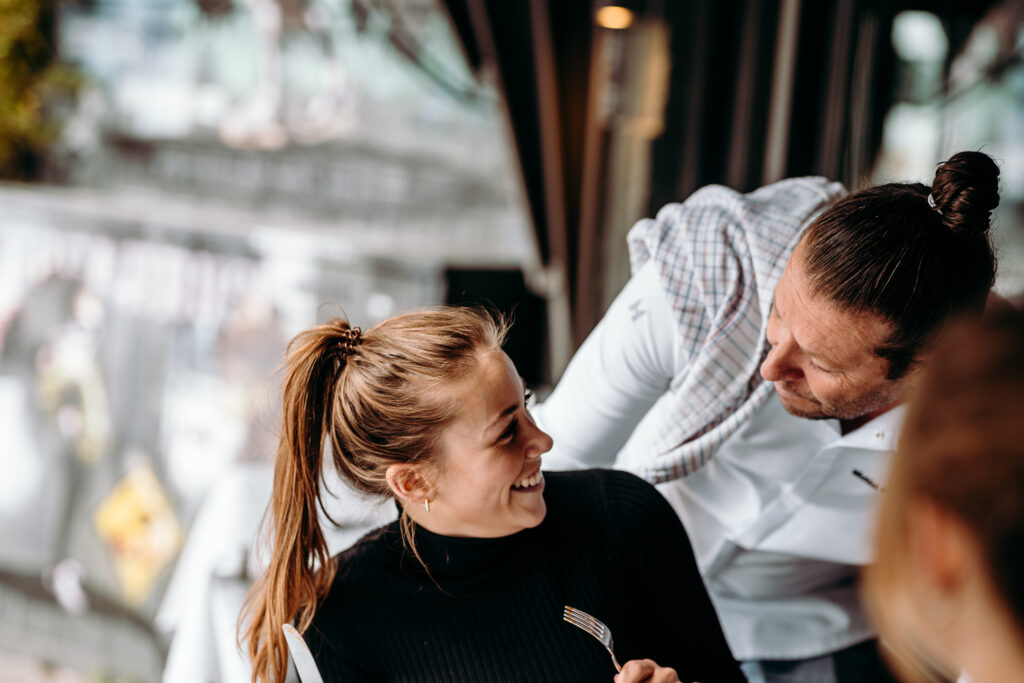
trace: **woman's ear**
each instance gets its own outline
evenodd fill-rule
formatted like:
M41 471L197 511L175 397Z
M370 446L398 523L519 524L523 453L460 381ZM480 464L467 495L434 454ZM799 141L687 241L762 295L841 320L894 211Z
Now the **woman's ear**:
M405 503L419 503L432 496L433 488L430 483L423 475L422 468L410 464L396 463L388 466L386 470L386 479L389 486L396 498Z

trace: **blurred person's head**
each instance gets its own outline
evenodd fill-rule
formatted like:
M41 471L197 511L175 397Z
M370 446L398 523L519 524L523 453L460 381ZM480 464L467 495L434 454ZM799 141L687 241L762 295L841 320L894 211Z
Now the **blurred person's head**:
M364 333L340 318L301 333L291 342L286 360L282 434L275 465L274 488L269 511L273 534L271 563L250 594L244 627L255 680L283 680L288 653L280 626L296 619L301 632L309 625L318 601L326 595L337 568L331 560L317 511L322 508L322 455L327 451L339 473L357 490L399 501L403 536L415 554L414 523L433 532L449 536L500 537L539 525L546 513L539 456L551 448L551 439L536 427L527 410L524 384L501 348L507 325L480 309L452 307L410 312L385 320Z
M933 669L953 678L964 669L975 683L1012 680L1024 674L1024 315L1015 311L1001 311L985 322L957 323L942 338L911 399L903 431L884 492L876 536L876 560L866 575L866 597L883 639L893 647L895 665L908 681L923 680L919 671Z
M999 204L998 169L990 157L979 152L961 152L938 166L931 188L921 183L879 185L844 197L811 223L791 257L775 291L766 337L772 347L760 370L764 378L773 382L784 406L792 414L813 419L834 418L851 421L878 415L904 399L936 334L950 317L983 307L994 280L996 264L988 234L991 211Z

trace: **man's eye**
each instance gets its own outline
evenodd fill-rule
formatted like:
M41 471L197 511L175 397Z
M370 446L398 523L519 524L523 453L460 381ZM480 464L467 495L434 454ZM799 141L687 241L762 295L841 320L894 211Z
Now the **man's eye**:
M527 389L524 394L524 404L527 408L532 407L535 403L535 394L533 390Z

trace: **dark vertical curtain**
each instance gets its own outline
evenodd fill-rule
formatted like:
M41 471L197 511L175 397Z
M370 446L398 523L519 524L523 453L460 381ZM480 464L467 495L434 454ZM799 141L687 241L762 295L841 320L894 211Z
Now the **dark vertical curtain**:
M563 278L571 309L578 300L577 285L584 140L586 126L591 49L593 35L592 0L444 0L446 6L472 68L492 68L505 105L528 208L536 234L542 262Z
M652 144L649 215L668 202L680 201L704 184L723 183L743 191L790 176L823 175L855 188L863 183L880 146L883 123L894 97L896 64L891 38L892 22L899 10L920 9L935 12L951 27L971 26L994 0L891 1L887 0L680 0L667 2L623 3L664 22L670 31L671 74L662 135ZM602 195L616 188L589 186L608 158L586 158L588 135L592 135L590 66L595 36L593 11L600 3L589 0L444 0L472 67L493 66L505 102L530 213L544 264L564 267L571 311L574 343L579 344L601 315L595 300L602 288L591 286L592 263L602 261L594 220Z
M856 186L869 169L879 145L883 119L892 99L892 49L889 37L897 3L857 0L696 0L668 5L667 19L676 30L672 44L673 71L664 134L655 145L650 211L670 201L679 201L703 185L719 182L744 191L789 176L819 174Z

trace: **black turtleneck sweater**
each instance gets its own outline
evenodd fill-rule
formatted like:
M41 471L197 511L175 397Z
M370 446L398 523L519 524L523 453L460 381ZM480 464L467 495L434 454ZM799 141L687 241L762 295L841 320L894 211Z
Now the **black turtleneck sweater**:
M729 650L697 568L685 531L668 503L652 486L631 474L605 470L545 474L547 514L540 526L497 539L444 538L417 526L414 541L434 580L402 544L397 523L378 529L338 556L338 575L305 636L326 683L357 682L447 683L454 682L610 682L615 673L610 657L597 640L562 620L563 605L579 608L606 622L614 636L614 650L620 663L644 657L676 669L682 681L745 681Z

